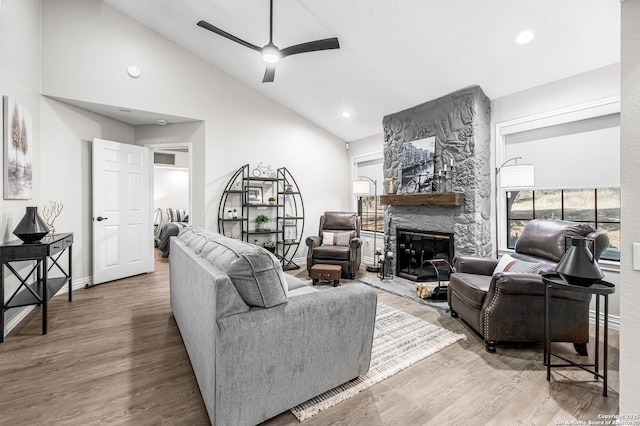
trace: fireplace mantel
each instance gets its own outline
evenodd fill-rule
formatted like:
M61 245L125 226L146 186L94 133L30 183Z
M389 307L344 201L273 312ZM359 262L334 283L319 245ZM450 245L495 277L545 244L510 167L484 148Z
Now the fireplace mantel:
M416 206L420 205L425 206L436 206L451 207L462 206L464 203L464 193L454 192L448 193L427 193L409 194L397 195L393 194L380 196L380 203L383 205L408 206Z

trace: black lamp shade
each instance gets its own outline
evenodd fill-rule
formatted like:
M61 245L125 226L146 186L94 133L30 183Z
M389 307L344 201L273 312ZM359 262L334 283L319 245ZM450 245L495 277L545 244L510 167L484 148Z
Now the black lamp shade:
M587 246L587 241L595 241L584 237L571 236L571 245L556 267L556 272L566 281L570 284L584 286L588 286L601 280L604 276L598 265L594 256Z
M33 243L38 242L49 233L49 229L45 222L41 219L37 212L37 207L27 207L25 214L13 232L16 236L26 243Z

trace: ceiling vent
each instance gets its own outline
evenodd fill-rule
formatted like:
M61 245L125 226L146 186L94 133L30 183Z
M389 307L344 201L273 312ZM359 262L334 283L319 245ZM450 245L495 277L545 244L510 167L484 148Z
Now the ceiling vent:
M167 165L175 165L175 154L170 153L154 152L154 164Z

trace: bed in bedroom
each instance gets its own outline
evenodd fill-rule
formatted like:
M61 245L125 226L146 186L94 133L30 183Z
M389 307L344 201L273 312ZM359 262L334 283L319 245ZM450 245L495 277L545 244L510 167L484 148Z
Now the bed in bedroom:
M189 226L189 214L188 210L184 209L167 208L167 209L155 209L154 226L154 231L155 245L162 253L162 257L165 258L169 256L170 246L170 238L173 236L177 236L182 228Z

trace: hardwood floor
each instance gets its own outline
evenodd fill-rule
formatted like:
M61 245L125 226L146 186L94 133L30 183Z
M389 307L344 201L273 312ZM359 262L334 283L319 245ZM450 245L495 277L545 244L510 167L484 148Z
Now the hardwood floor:
M106 423L130 425L205 425L209 420L169 305L168 262L157 257L156 272L76 291L72 303L67 302L66 296L55 297L49 304L49 333L42 336L40 308L36 309L0 343L0 425L94 425ZM609 398L602 397L602 382L595 382L591 374L575 369L553 369L551 382L547 383L541 345L499 346L497 354L487 354L480 338L461 322L443 311L379 291L380 301L467 337L415 365L305 422L304 426L319 425L549 425L568 420L598 421L598 414L618 414L618 332L611 329L609 357ZM288 411L264 423L268 425L300 425ZM293 274L306 278L306 271L300 269ZM558 351L572 348L568 345L558 345Z

